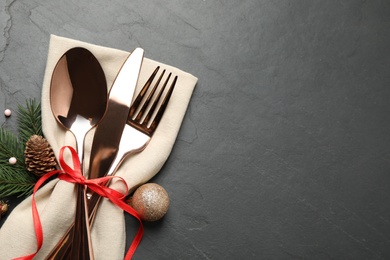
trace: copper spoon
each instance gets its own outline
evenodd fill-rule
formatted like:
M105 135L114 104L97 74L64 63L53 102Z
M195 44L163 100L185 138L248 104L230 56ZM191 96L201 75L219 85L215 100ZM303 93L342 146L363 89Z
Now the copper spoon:
M105 113L107 101L107 85L104 73L96 57L89 51L83 48L78 47L69 50L60 58L53 72L50 91L50 99L52 112L57 121L66 129L75 136L77 151L82 166L84 139L85 135L98 123ZM71 259L93 259L92 247L90 237L89 223L80 223L79 219L89 219L83 215L87 214L86 205L87 205L84 187L77 185L77 201L73 242L78 247L71 250Z

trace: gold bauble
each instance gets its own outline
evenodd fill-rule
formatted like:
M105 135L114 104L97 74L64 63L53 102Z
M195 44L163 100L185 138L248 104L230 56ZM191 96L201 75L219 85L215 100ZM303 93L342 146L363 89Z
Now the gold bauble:
M157 184L153 183L149 183L141 186L135 191L131 199L129 204L137 211L140 216L142 220L150 222L160 220L167 213L169 205L169 198L167 193L165 189L161 186Z

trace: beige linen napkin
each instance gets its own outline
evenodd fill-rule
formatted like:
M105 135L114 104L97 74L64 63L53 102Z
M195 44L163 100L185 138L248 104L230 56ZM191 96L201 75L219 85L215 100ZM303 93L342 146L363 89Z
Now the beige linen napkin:
M197 80L194 76L173 67L145 58L143 62L136 92L137 93L155 68L158 66L178 76L178 81L164 116L150 143L144 151L130 158L126 159L116 174L124 178L130 190L134 190L138 186L148 181L160 170L170 153L174 143ZM83 47L91 51L98 59L105 73L108 88L110 88L115 77L129 53L124 51L99 46L52 35L50 41L47 64L42 89L42 117L44 134L52 146L57 156L62 145L75 145L74 137L57 123L51 112L49 96L51 76L54 68L60 57L69 49L75 47ZM73 221L75 205L75 192L74 185L63 181L53 180L38 191L36 198L44 233L44 245L35 259L43 259L56 244ZM112 204L107 200L102 201L92 232L92 236L95 259L123 259L126 243L124 216L123 211ZM33 253L36 249L36 243L31 214L31 197L25 200L13 210L0 230L0 259L9 259ZM87 160L94 131L91 131L86 138L85 156ZM147 57L147 50L144 51Z

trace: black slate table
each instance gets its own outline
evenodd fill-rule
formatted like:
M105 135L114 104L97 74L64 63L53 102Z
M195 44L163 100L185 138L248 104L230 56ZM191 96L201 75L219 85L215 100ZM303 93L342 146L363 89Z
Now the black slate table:
M169 212L161 222L146 225L145 235L134 259L390 259L390 1L291 1L235 0L217 1L204 0L182 1L110 1L8 0L0 2L0 111L8 108L13 111L29 97L39 98L45 67L50 33L96 44L130 51L136 47L144 48L148 57L180 68L198 77L198 82L172 154L162 170L152 181L164 186L172 199ZM0 124L14 130L16 117L0 117ZM126 219L130 231L133 223L131 217ZM19 200L10 200L12 209Z

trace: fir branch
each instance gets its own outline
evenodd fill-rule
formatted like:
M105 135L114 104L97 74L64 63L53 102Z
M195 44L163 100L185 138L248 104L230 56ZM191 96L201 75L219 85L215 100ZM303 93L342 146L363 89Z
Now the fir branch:
M38 102L34 99L26 100L26 107L22 107L21 105L18 105L17 122L18 122L19 138L24 145L30 137L35 134L38 135L43 136L42 130L41 107L40 102Z
M5 129L0 127L0 198L7 197L13 195L23 196L31 194L34 186L37 180L35 176L26 169L24 152L26 143L31 136L35 134L42 136L41 110L40 103L32 99L27 101L26 102L26 107L18 106L17 121L18 125L19 137L13 133ZM8 162L10 157L14 157L17 159L17 163L13 165Z
M17 167L13 167L16 165L4 164L0 164L0 198L11 196L17 194L19 197L31 194L33 190L36 180L27 170L21 170Z
M20 169L25 169L24 156L24 147L19 141L17 136L11 132L3 128L0 128L0 164L8 164L8 162L9 158L14 157L17 159L17 164L13 166L17 168Z
M17 194L20 196L31 194L33 188L36 181L36 179L32 174L27 171L25 166L24 151L24 145L20 143L16 135L9 131L3 128L0 128L0 198L1 198ZM14 157L17 159L17 163L15 165L11 165L8 161L10 157Z

